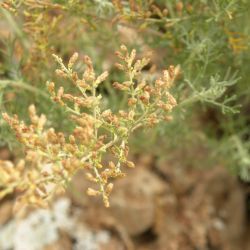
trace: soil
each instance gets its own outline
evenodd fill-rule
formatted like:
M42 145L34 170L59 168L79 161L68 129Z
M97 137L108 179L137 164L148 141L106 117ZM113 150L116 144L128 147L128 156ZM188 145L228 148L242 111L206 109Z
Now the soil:
M140 250L246 250L250 249L249 231L250 227L249 210L246 206L249 202L248 187L240 182L237 178L233 176L222 166L216 166L212 168L201 169L186 167L180 161L172 160L158 161L153 156L143 155L136 157L137 168L129 170L127 177L116 181L114 191L111 197L111 205L110 209L105 209L100 200L91 198L85 195L86 187L90 184L85 181L84 173L79 172L72 182L72 186L66 194L55 199L51 214L44 212L32 211L24 218L16 220L11 212L14 200L10 198L0 202L0 234L5 235L8 227L14 223L18 223L12 229L8 248L3 247L5 239L0 239L0 249L7 250L11 249L20 250L88 250L92 249L109 250L131 249ZM37 246L29 245L24 232L21 240L27 249L21 249L19 245L10 242L18 238L18 229L27 230L29 221L37 216L41 216L45 218L50 218L52 222L45 224L36 225L40 231L39 227L45 227L43 234L54 231L55 237L49 241L45 236L40 237L41 245ZM54 222L56 226L52 228Z

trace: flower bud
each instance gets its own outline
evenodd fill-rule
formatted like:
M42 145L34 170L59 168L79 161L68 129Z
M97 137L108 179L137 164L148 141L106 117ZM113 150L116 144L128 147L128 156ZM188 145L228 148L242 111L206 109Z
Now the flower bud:
M109 183L107 186L106 190L106 194L109 196L113 189L113 185L114 187L113 183Z
M87 195L92 196L96 196L100 194L100 192L91 188L88 188L87 191Z
M128 105L131 106L135 105L137 103L137 99L135 98L129 98L128 101Z
M126 164L126 166L130 168L134 168L135 166L135 164L131 161L127 161Z
M69 60L68 67L70 69L71 69L77 60L78 58L78 54L76 51L71 57Z

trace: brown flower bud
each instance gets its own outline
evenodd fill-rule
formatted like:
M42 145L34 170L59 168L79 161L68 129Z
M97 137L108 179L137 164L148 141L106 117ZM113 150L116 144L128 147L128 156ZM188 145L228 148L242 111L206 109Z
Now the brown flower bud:
M77 60L78 58L78 54L76 51L71 57L69 60L68 67L69 68L71 69Z
M119 90L126 91L124 90L128 90L130 89L126 86L117 82L114 82L113 85L113 87Z
M47 86L48 90L50 93L50 94L54 94L55 90L55 86L54 82L47 82Z
M135 164L131 161L126 161L126 166L130 168L134 168L135 166Z
M87 195L92 196L96 196L100 194L100 192L91 188L88 188L87 191Z
M120 48L121 50L127 52L128 49L127 48L125 45L121 45Z
M119 69L120 70L124 71L126 69L124 65L123 67L123 65L119 63L115 63L115 67Z
M110 161L109 164L109 168L114 169L115 169L115 165L114 162Z
M144 94L143 95L139 97L141 101L145 104L148 104L149 103L150 95L148 92L144 92Z
M171 116L166 116L165 115L164 120L168 122L173 120L173 117Z
M128 101L128 105L131 106L135 105L137 103L137 99L135 98L129 98Z
M166 95L168 99L168 103L172 106L173 106L173 107L177 105L177 102L175 98L168 92L167 91Z
M176 6L176 10L179 12L182 12L184 6L182 1L178 1L180 2L177 2Z
M93 182L97 182L97 179L90 173L86 173L86 177L89 181Z
M114 186L113 183L109 183L106 188L106 193L108 197L112 191Z
M102 82L105 81L105 80L108 76L109 75L108 71L103 72L100 76L98 76L95 82L96 85L98 85Z

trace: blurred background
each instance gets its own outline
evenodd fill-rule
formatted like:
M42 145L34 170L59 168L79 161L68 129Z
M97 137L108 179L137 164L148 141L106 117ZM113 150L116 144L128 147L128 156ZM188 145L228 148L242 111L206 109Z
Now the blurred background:
M110 77L99 89L108 107L119 111L125 104L126 98L112 88L113 81L122 81L123 77L114 66L116 59L114 53L122 43L137 50L139 57L151 54L151 64L143 70L143 74L153 78L170 65L180 65L181 71L173 89L173 95L177 97L178 105L173 112L173 122L158 125L156 129L137 132L130 140L130 156L137 168L127 171L127 177L116 181L116 188L111 196L111 207L107 210L99 200L91 199L85 195L87 186L83 173L78 172L65 194L56 196L49 209L32 209L22 218L17 218L11 213L16 194L8 196L0 201L0 249L35 250L91 250L100 249L177 250L244 250L250 249L250 195L249 191L250 171L250 130L249 126L250 98L249 72L250 0L244 0L106 0L9 0L0 2L0 111L16 114L24 121L28 121L27 110L29 105L34 103L39 113L47 114L48 126L68 134L73 128L63 109L51 101L46 88L46 81L55 79L54 71L56 66L51 54L60 55L66 62L76 50L81 56L88 54L92 58L97 72L109 69ZM16 162L24 153L22 146L17 142L13 133L0 115L0 159ZM61 83L65 89L74 92L74 87L66 81Z

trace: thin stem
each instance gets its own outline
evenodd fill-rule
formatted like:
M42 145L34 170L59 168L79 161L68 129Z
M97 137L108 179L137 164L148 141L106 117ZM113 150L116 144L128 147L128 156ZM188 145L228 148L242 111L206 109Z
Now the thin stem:
M103 146L98 150L101 151L105 151L119 141L119 137L118 139L117 135L115 135L113 140ZM82 157L80 161L82 162L86 162L92 155L92 153L87 154L86 156Z

